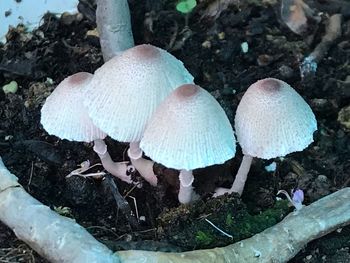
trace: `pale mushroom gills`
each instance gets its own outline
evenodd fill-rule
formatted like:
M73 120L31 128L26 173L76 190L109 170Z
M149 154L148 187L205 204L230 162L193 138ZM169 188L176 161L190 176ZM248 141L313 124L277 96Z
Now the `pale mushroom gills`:
M235 139L232 127L224 111L219 104L208 92L196 85L192 84L187 84L181 86L171 93L159 106L148 124L145 132L140 144L141 149L153 160L168 167L180 170L180 183L179 200L182 204L191 202L193 194L192 185L193 179L192 170L205 167L216 164L221 164L235 156Z
M96 126L106 132L109 136L118 141L131 143L128 153L132 163L140 173L150 184L157 185L157 178L153 172L153 162L142 158L142 151L139 149L138 144L142 137L147 123L151 117L156 108L172 90L181 85L187 83L193 83L193 78L183 65L183 63L166 51L151 45L140 45L129 49L117 56L112 58L96 71L94 76L87 89L84 103L88 110L89 115L92 119ZM133 152L137 152L136 156Z
M317 129L317 124L315 116L310 107L300 95L289 85L283 81L272 78L260 80L250 86L242 98L238 106L235 118L235 128L238 142L241 146L244 155L243 160L235 179L234 183L230 189L220 188L216 190L216 196L226 193L236 192L242 194L244 186L250 167L253 157L267 159L285 156L290 153L304 150L307 146L313 142L313 134Z
M126 172L128 166L124 163L114 163L106 149L106 146L103 140L106 136L104 132L94 125L90 117L88 116L87 111L83 104L82 99L84 95L84 91L94 75L86 72L80 72L66 78L60 83L46 100L41 110L41 123L46 131L50 134L58 137L62 139L66 139L71 141L90 142L94 141L94 149L99 156L105 169L112 174L124 181L129 183L133 182L130 177Z

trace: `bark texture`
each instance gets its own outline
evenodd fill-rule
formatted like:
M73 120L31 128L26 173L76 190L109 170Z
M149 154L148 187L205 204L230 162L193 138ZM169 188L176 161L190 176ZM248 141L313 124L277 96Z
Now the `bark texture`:
M314 203L288 215L282 222L250 238L222 248L218 248L180 253L170 253L133 250L127 251L121 251L114 254L105 246L96 240L82 227L72 220L57 214L29 195L17 182L17 178L6 169L0 158L0 220L12 229L18 238L27 243L40 254L52 262L59 262L82 263L88 262L119 263L136 263L141 262L146 263L165 262L193 263L206 262L229 263L237 262L241 263L286 262L294 256L309 242L345 225L350 224L350 188L345 188L323 198Z
M104 59L105 62L121 52L134 46L134 41L132 33L131 24L130 13L128 4L127 0L97 0L96 21L99 34L101 47Z

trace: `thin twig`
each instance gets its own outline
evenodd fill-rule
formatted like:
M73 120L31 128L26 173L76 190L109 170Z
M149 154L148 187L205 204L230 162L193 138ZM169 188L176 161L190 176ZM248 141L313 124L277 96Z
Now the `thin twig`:
M28 192L32 192L30 190L30 186L32 181L34 166L34 162L32 160L31 165L31 167L29 180L27 186L27 188Z
M219 228L209 220L207 219L204 220L207 222L217 230L224 235L232 239L233 239L233 236L224 231Z
M137 228L138 226L138 222L134 216L128 202L125 200L118 190L118 189L111 175L107 174L104 181L106 182L117 204L117 206L125 216L128 221L132 227Z

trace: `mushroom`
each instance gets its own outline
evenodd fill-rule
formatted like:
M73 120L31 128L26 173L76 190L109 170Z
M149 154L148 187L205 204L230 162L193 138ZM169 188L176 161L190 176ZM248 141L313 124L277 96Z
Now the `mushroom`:
M153 162L142 158L143 153L139 146L139 142L141 139L148 121L159 103L174 89L182 84L189 83L193 83L193 78L180 61L166 51L151 45L140 45L129 49L108 61L101 67L96 72L86 91L86 98L84 102L89 114L96 126L108 134L112 138L121 142L126 142L130 143L130 148L128 154L132 163L144 179L154 186L157 185L157 178L153 171Z
M94 142L94 151L98 154L105 169L115 176L128 183L132 182L131 177L126 174L127 166L124 162L117 163L113 162L107 150L106 145L103 140L106 136L106 134L94 125L87 113L87 111L82 102L83 92L86 87L94 75L86 72L80 72L66 78L60 83L46 100L41 110L41 123L46 131L50 134L58 137L62 139L66 139L71 141L88 142Z
M180 188L178 196L180 203L186 204L191 202L193 193L192 184L194 180L192 170L222 163L235 156L235 139L232 127L224 111L217 101L206 91L198 86L193 84L186 84L179 87L168 96L159 106L149 122L146 129L140 144L141 149L153 160L162 164L170 168L180 170Z
M235 192L242 194L247 176L250 168L253 157L268 159L285 156L290 153L304 150L307 146L313 142L313 134L317 129L317 123L314 115L310 107L298 93L290 86L286 83L280 80L272 78L267 78L258 81L250 86L242 98L238 106L235 118L235 128L238 142L241 146L244 156L231 189L222 188L218 188L214 196Z

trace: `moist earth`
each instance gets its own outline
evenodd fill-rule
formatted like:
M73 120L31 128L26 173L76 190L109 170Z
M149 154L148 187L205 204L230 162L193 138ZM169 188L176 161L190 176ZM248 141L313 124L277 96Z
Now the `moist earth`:
M79 4L80 15L64 14L59 18L52 14L45 14L40 28L29 33L22 25L9 30L6 44L0 46L0 86L16 80L19 88L15 93L5 93L0 88L0 155L10 171L19 177L19 181L30 194L59 213L74 219L83 226L96 238L114 250L135 249L170 251L181 251L222 246L253 235L279 222L292 209L285 200L277 202L276 195L278 190L304 189L305 205L309 204L328 194L350 185L350 138L349 134L350 60L350 7L346 2L336 1L343 9L332 8L322 1L304 1L323 12L321 22L312 25L308 35L296 35L283 23L279 14L279 5L273 1L230 1L234 3L215 17L211 17L208 7L213 1L198 1L198 6L190 13L186 15L176 12L175 1L130 1L133 30L136 44L149 43L167 50L180 59L195 78L196 83L210 92L220 102L233 125L236 107L249 85L262 78L271 77L282 79L295 88L309 104L315 113L319 129L314 135L315 142L302 152L293 153L282 159L268 160L254 159L242 199L233 194L215 199L209 198L216 187L231 185L243 155L238 145L236 157L224 164L196 170L194 186L201 199L191 206L179 206L176 198L179 184L176 171L156 163L154 170L160 182L156 189L144 182L141 188L131 186L120 181L115 180L120 193L125 197L134 213L140 217L138 226L131 225L118 208L106 182L103 178L65 177L87 160L94 164L99 162L91 144L71 142L47 134L40 124L40 109L46 98L60 81L72 74L82 71L93 73L103 62L96 29L93 1L81 0ZM295 256L290 262L350 262L350 227L345 227L312 242ZM327 16L338 12L343 12L342 36L334 42L327 55L321 61L314 75L301 79L299 69L301 59L310 53L324 35ZM11 230L0 223L0 262L47 262L14 236ZM106 138L111 155L115 161L128 160L125 153L128 146ZM211 226L208 220L232 235L232 237L224 236ZM275 171L269 173L264 167L273 163L277 165ZM245 41L248 45L248 52L244 53L241 46ZM92 172L101 171L101 167L96 167Z

